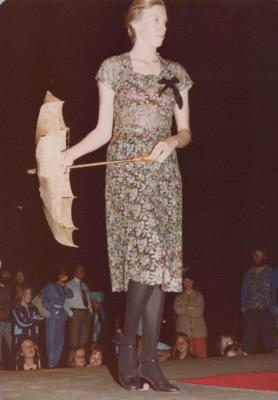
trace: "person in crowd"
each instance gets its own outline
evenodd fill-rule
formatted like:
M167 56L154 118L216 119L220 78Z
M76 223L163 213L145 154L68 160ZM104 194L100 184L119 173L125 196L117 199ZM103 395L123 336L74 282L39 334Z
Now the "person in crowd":
M38 312L37 307L31 304L32 298L32 288L27 286L27 287L21 289L21 292L18 293L21 294L21 298L18 298L18 304L13 308L12 312L14 332L14 343L17 348L18 343L22 341L23 338L31 338L38 346L39 338L39 322L44 319Z
M251 253L251 257L252 267L245 272L241 290L241 309L244 316L243 347L243 351L245 355L251 354L256 351L257 340L259 335L261 335L264 352L272 352L275 346L274 327L274 320L273 315L275 312L275 272L268 264L266 250L262 248L255 248Z
M237 340L234 335L227 335L223 334L218 338L217 349L217 353L221 356L239 356L243 355L240 344Z
M70 349L69 357L67 362L67 366L70 367L85 367L86 365L86 351L84 347L75 347Z
M22 297L22 292L25 287L27 284L25 275L24 271L20 270L17 270L15 274L15 280L14 287L13 300L16 305L20 300Z
M36 344L33 340L29 338L26 339L26 338L19 342L19 343L16 360L16 371L25 370L23 371L32 370L36 370L42 367L41 366L39 351L38 348Z
M149 382L156 391L178 392L180 390L168 381L159 367L156 355L166 292L180 292L182 285L182 185L176 151L190 144L191 138L189 119L188 92L193 83L186 71L180 64L162 58L158 52L166 34L167 10L163 0L133 0L126 14L125 23L132 42L132 50L104 60L96 76L100 94L99 119L95 129L90 132L83 140L61 154L61 166L64 170L82 155L96 150L110 141L108 152L108 161L131 159L135 162L114 165L110 164L107 169L106 190L106 208L109 260L113 292L127 291L126 315L119 355L118 381L128 390L141 390L143 378ZM136 355L136 336L138 321L142 315L143 321L142 348L142 359L138 369ZM171 129L174 116L178 132L173 136Z
M235 344L235 339L233 335L229 335L224 334L220 335L217 341L217 354L224 357L225 349Z
M204 299L200 291L195 289L195 279L193 273L190 271L184 275L183 282L184 289L182 293L177 295L174 302L174 310L177 315L176 328L176 333L184 333L189 337L192 353L198 358L207 358L207 328L204 316L204 310L205 306Z
M5 342L8 351L7 360L9 360L12 353L12 335L11 318L10 314L12 303L12 275L8 269L2 268L0 271L0 367L8 365L9 361L4 360L4 344Z
M163 362L169 360L171 357L171 346L168 345L168 344L161 342L159 342L157 348L157 357L159 361Z
M185 334L180 334L182 333L176 335L176 341L172 351L172 358L175 359L179 360L183 360L189 357L190 355L190 342L189 337Z
M65 325L68 317L68 313L65 308L66 299L73 298L73 291L65 285L68 280L67 273L63 270L56 273L56 282L49 282L42 290L42 305L49 313L49 317L45 318L46 337L48 365L49 368L55 368L58 364L62 353L65 335Z
M103 365L103 354L100 346L96 343L91 346L89 354L89 362L88 366L97 367Z
M67 282L67 287L70 288L73 293L73 297L67 300L67 302L70 308L69 313L70 318L69 323L69 343L70 347L87 347L89 343L90 331L92 326L93 310L89 295L88 286L84 283L85 273L85 269L82 264L78 264L74 271L74 277L71 281Z
M239 344L235 344L230 346L229 346L225 349L224 354L224 356L229 357L231 357L242 356L243 354L241 347Z
M104 324L106 320L106 312L104 304L104 298L105 300L104 292L100 291L94 291L90 290L89 293L90 300L94 311L93 326L93 337L92 339L93 343L100 342L101 338L101 334L103 330Z
M156 351L156 356L159 361L166 361L171 355L171 347L165 343L160 341L158 341ZM142 319L140 319L138 324L137 335L136 346L137 358L139 362L141 361L142 347L142 334L143 330L142 323Z

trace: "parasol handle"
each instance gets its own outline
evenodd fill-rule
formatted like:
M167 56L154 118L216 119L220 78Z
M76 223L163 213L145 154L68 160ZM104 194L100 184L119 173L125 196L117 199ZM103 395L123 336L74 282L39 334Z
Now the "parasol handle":
M111 161L99 162L83 164L73 165L66 168L69 169L78 169L91 167L95 167L107 165L112 164L131 163L142 162L152 162L152 160L148 157L150 156L140 156L142 157L131 158L133 159L117 160ZM37 173L36 169L29 169L27 172L28 174L33 175Z
M67 167L70 169L78 169L90 167L94 167L107 165L112 164L130 163L143 162L149 162L153 161L148 157L150 156L140 156L142 157L131 158L133 159L117 160L101 162L99 162L84 164L74 165Z

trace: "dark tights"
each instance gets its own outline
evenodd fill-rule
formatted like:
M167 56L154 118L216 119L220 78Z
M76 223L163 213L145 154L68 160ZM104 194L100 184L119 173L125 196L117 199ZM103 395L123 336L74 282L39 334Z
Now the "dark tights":
M156 358L156 349L159 338L161 321L164 305L165 293L160 289L159 285L148 285L130 280L128 287L126 307L124 329L121 344L125 346L130 345L136 345L136 338L139 320L142 316L142 350L141 361L150 361ZM131 376L134 376L138 374L136 359L127 361L128 356L125 351L120 352L119 366L121 371Z

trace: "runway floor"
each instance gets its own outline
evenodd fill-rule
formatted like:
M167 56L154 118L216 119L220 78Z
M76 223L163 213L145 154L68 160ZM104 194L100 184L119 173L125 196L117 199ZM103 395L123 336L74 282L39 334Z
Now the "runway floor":
M95 400L127 400L138 399L142 400L163 399L210 400L278 400L278 392L258 391L226 388L187 384L179 384L181 392L177 394L158 393L151 390L140 392L129 392L119 386L114 380L107 367L103 366L98 368L57 369L26 372L0 371L0 400ZM210 358L203 360L192 359L183 361L169 361L161 364L163 370L170 381L175 382L175 379L199 377L236 373L278 371L278 354L270 355L257 355L245 357L229 358Z

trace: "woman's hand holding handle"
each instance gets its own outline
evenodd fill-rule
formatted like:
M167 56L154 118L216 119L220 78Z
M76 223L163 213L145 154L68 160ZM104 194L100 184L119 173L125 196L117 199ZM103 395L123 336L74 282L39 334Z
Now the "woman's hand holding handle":
M170 136L165 139L158 142L150 155L150 160L155 161L162 163L172 152L178 145L178 141L176 137L174 136Z

